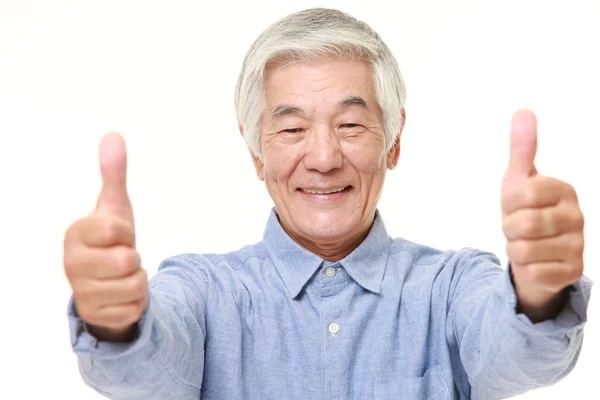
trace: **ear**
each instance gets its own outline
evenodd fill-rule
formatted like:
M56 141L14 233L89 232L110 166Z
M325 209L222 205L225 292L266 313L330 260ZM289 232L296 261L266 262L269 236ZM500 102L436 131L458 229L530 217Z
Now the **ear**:
M251 151L250 150L257 176L259 180L264 181L264 165L262 161Z
M399 159L400 151L400 142L401 134L403 130L406 118L405 108L403 108L401 113L402 117L401 125L394 144L390 150L387 157L387 165L388 169L393 170L397 165Z
M248 148L249 151L252 158L256 173L259 180L264 181L264 165L262 161L255 155L253 151ZM238 125L239 129L242 136L243 138L244 136L244 130L242 125Z

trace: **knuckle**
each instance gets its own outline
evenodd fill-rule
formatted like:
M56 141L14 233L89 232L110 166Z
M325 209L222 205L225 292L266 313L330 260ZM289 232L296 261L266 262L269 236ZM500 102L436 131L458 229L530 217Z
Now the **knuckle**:
M577 263L576 264L574 270L574 276L575 280L578 280L583 276L584 272L584 265L583 260L581 260Z
M577 262L569 265L568 274L568 278L570 282L574 282L580 279L583 274L583 263L581 262Z
M126 307L120 316L119 322L122 327L127 327L139 321L142 315L144 310L141 306L141 301Z
M140 301L135 304L133 311L132 309L130 323L134 323L138 322L141 318L145 310L145 302Z
M63 261L64 269L67 276L70 281L72 276L76 275L80 267L79 260L75 256L71 250L65 250Z
M86 247L82 246L76 247L70 247L65 250L63 256L63 266L68 279L73 285L73 279L78 276L86 275L86 267L89 263L86 258L90 259L89 252Z
M522 192L524 202L526 207L530 207L535 206L538 202L540 198L540 192L532 185L525 185L523 189L523 194Z
M115 218L105 217L99 220L100 227L99 228L102 238L107 242L112 242L116 241L120 238L122 230L122 226L119 220Z
M539 232L541 224L541 216L536 212L532 210L527 210L524 214L520 225L521 233L527 237L531 237L537 235Z
M144 268L140 268L139 273L138 271L140 282L142 283L144 290L146 290L148 281L147 273Z
M140 274L136 274L131 280L130 278L127 284L127 289L129 293L134 294L137 298L138 296L142 297L145 292L146 288L146 281L142 275Z
M583 231L583 230L585 226L585 219L583 213L578 209L573 215L573 220L574 228L579 231Z
M136 303L137 307L137 311L135 315L135 322L139 321L143 315L146 309L147 305L147 299L145 296L144 298Z
M534 254L534 247L532 244L525 241L522 241L520 245L520 250L523 255L524 259L529 260L531 260Z
M502 230L506 237L510 236L510 221L505 218L504 218L502 222Z
M506 251L509 258L510 259L515 263L520 264L521 260L519 258L518 253L516 250L515 242L513 241L508 241L506 247Z
M106 218L102 220L102 229L103 235L106 240L112 240L116 239L119 235L120 227L118 223L115 219Z
M136 251L130 248L121 247L116 250L114 257L113 264L114 262L113 268L121 275L125 275L129 273L134 270L137 266L138 262L137 261L138 257Z
M532 252L532 248L530 244L523 240L518 240L512 242L510 246L510 255L517 263L521 264L525 264L529 259Z
M564 190L567 196L573 199L577 200L577 193L575 189L571 184L564 182L563 181L564 186Z
M86 286L77 288L74 289L74 296L78 304L83 304L89 306L93 301L96 296L96 292L87 285Z
M515 220L515 219L514 215L509 215L502 219L502 230L505 236L508 240L512 240L516 238L519 234L518 230L518 226Z
M572 239L571 243L571 247L574 255L576 256L580 256L584 249L585 244L583 235L582 234L578 234Z
M87 322L89 323L93 322L97 320L97 314L93 308L86 304L81 304L77 303L77 312L79 316L82 320Z

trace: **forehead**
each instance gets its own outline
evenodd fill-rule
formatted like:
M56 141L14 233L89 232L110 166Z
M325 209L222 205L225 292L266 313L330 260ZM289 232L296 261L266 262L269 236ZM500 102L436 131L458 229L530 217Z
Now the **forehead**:
M269 110L281 103L294 104L301 106L313 106L317 104L331 105L343 99L353 96L363 98L368 103L376 102L372 69L370 63L366 61L347 60L334 58L313 62L296 62L283 65L272 64L267 66L264 83L266 105Z

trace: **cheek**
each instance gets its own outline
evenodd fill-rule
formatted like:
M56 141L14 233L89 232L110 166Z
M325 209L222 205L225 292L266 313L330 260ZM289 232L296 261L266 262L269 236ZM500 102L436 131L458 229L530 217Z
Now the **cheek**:
M344 154L346 158L352 165L356 169L359 174L371 176L380 173L382 169L385 171L385 154L380 145L374 146L369 146L364 144L358 144L352 143L352 144L344 146Z
M273 146L265 156L265 160L264 169L265 179L274 183L286 183L296 168L301 157L299 152L290 151L290 149L281 148L277 148Z

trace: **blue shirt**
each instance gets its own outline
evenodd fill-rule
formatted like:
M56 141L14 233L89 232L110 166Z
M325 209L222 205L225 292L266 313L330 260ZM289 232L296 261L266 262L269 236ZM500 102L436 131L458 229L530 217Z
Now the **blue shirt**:
M166 259L149 283L149 304L138 326L138 336L131 343L111 343L98 341L86 331L71 300L69 307L71 338L84 381L101 393L115 399L363 399L500 399L557 382L573 369L581 348L592 281L584 277L572 287L568 303L556 319L532 324L525 315L516 313L516 298L508 269L502 269L495 255L472 249L441 251L402 239L390 239L378 212L367 238L347 258L335 263L326 262L298 245L284 232L273 210L265 229L263 241L227 254L186 254Z

